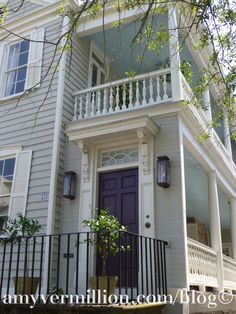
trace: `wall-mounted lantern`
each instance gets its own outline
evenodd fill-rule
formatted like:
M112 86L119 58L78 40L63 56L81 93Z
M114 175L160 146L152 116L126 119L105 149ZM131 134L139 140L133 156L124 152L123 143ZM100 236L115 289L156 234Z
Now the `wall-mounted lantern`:
M76 191L76 173L72 171L69 171L64 173L63 186L63 197L71 200L75 199Z
M169 188L170 184L170 165L169 158L166 156L160 156L158 157L157 158L157 185L163 188Z

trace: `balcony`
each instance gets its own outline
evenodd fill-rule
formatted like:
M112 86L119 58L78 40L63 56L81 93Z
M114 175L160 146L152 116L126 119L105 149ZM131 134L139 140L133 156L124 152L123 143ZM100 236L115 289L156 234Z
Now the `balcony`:
M181 115L191 127L195 126L195 131L199 133L204 132L209 133L208 127L210 123L204 110L191 104L194 97L192 90L182 74L180 75L181 85L181 89L177 98L174 83L178 77L173 78L173 72L171 68L165 68L160 70L141 74L136 76L115 81L85 89L75 92L73 95L75 99L73 120L66 125L66 133L71 140L85 139L91 132L91 136L98 133L90 131L96 126L107 125L107 129L103 133L110 134L114 127L114 123L124 121L145 115L149 117L164 113L181 111ZM232 160L230 153L222 142L214 129L211 129L210 136L206 141L206 145L210 147L214 157L218 155L219 163L224 161L231 173L236 177L236 167ZM178 105L184 101L189 101L188 107ZM119 127L116 131L118 133Z
M53 294L62 295L74 295L73 304L82 304L90 301L94 304L103 303L98 294L94 295L91 289L100 289L101 261L94 239L100 236L107 237L108 247L111 245L110 240L110 233L106 232L107 234L87 232L82 232L78 233L70 233L54 235L42 235L30 237L18 237L16 242L2 240L0 260L0 291L1 301L4 295L23 294L36 294L36 296L43 294L46 297ZM106 278L108 295L115 293L117 296L126 294L127 302L135 300L138 294L151 295L167 294L165 249L167 242L123 231L118 231L119 235L116 243L119 248L116 256L113 256L108 249L106 265ZM112 276L118 276L118 283L114 292L111 292L110 280ZM95 278L95 288L92 287L91 276ZM122 251L122 245L128 248L126 251ZM87 299L89 288L92 292ZM44 300L38 299L39 304ZM36 289L33 293L34 285Z
M116 81L79 91L74 94L75 98L74 114L73 121L81 120L100 116L120 112L124 112L158 104L172 100L171 81L171 77L170 68L169 68L139 75L132 78L128 78Z

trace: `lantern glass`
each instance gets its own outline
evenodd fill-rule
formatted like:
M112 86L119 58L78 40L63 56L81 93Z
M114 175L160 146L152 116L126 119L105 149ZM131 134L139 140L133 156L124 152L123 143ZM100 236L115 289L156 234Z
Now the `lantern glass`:
M69 199L75 199L76 189L76 173L72 171L68 171L70 172L65 172L64 176L63 185L63 197Z
M167 188L170 186L170 169L169 158L166 156L161 156L157 158L157 183L160 187Z

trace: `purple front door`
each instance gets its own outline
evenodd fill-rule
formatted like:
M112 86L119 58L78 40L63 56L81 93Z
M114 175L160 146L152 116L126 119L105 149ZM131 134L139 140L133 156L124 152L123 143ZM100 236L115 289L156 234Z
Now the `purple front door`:
M129 232L138 233L138 169L130 169L126 170L104 173L100 174L100 187L99 204L99 208L107 209L111 209L110 212L119 219L122 225L127 226Z
M110 213L119 219L122 225L126 226L131 233L139 233L138 220L138 169L130 169L128 170L117 171L100 174L99 183L99 208L106 209L110 209ZM132 252L122 254L121 266L123 275L121 280L121 284L128 283L131 281L133 286L137 284L138 264L138 256L136 238L131 238L128 234L127 238L122 240L128 244L132 244ZM112 257L111 265L112 265L110 275L119 275L119 257Z

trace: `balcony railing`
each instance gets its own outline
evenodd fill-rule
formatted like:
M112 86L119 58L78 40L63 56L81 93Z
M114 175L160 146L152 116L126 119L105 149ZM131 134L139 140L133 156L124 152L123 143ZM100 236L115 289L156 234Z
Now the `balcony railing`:
M82 90L74 94L75 98L74 115L73 119L74 121L103 115L116 112L121 112L164 102L172 98L170 69L166 68L158 71L138 75L132 78L128 78L112 82Z
M188 238L188 255L189 277L189 281L191 285L203 285L213 287L218 287L217 274L217 255L215 251L209 247L198 242L194 240Z
M236 261L233 259L227 256L223 256L224 274L224 282L225 288L231 289L232 290L236 290Z
M95 290L100 289L101 261L98 248L95 240L102 236L107 238L108 247L112 245L111 240L111 233L103 233L81 232L79 233L70 233L54 235L42 235L31 237L20 237L14 243L11 241L2 241L0 260L0 295L2 300L3 295L10 294L34 294L33 288L35 285L36 291L36 295L65 294L80 296L76 301L83 302L82 295L87 296L89 289L93 289L90 277L95 277ZM158 295L167 293L166 272L166 264L165 247L167 242L119 230L116 244L118 248L116 256L113 256L108 248L107 252L106 271L107 290L110 292L110 279L113 275L118 277L118 283L115 292L116 295L126 295L129 302L133 300L140 294L147 295ZM99 303L97 293L95 303ZM122 250L122 245L126 250Z
M208 119L204 110L199 107L194 106L193 104L189 104L188 107L192 112L198 121L201 126L203 131L210 134L210 139L217 150L221 157L233 172L236 173L236 167L234 163L233 164L232 159L228 151L220 138L214 129L214 128L210 129L209 126L212 123ZM184 99L191 102L194 98L195 97L189 85L183 75L182 74L181 78L183 89Z

